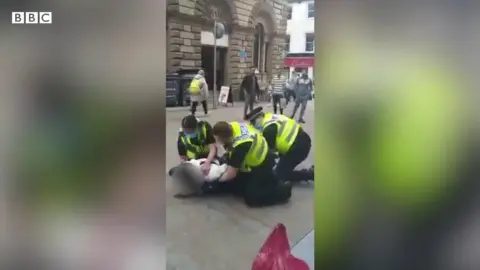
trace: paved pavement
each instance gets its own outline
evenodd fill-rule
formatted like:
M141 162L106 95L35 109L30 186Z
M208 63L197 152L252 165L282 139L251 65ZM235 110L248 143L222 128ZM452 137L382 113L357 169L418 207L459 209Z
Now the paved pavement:
M249 209L239 200L232 197L179 200L172 197L171 179L167 176L167 269L196 270L241 270L250 269L253 259L273 227L278 223L283 223L287 228L291 245L294 245L313 229L313 186L307 185L295 187L290 204L260 209ZM178 161L176 150L176 139L180 121L188 112L186 108L167 108L167 140L166 144L167 168L174 166ZM199 117L207 120L213 124L217 121L223 120L232 121L242 119L243 104L237 104L232 108L221 108L211 111L209 116L203 118L203 113L200 107ZM305 130L313 137L313 102L310 102L305 117L307 123L303 125ZM313 151L308 158L301 166L307 167L313 164ZM285 114L290 113L293 104L289 104ZM267 105L263 105L266 110L271 110Z

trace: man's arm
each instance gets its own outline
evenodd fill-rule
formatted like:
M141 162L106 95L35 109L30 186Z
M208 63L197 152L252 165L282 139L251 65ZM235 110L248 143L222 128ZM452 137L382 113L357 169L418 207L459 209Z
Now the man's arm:
M209 148L209 153L207 157L207 161L210 162L211 162L215 159L217 155L217 151L216 142L214 138L213 133L212 126L207 122L205 122L206 134L206 139L205 143L208 144Z
M276 124L269 124L263 131L263 135L266 140L269 147L269 149L275 150L274 152L276 152L276 141L277 136L278 128Z
M208 92L208 85L205 78L203 78L202 81L202 87L204 90L204 91Z
M239 145L232 150L233 151L231 157L228 161L228 167L225 173L221 176L219 180L220 182L232 180L234 178L235 178L245 159L250 149L252 143L251 142L247 142Z
M247 78L247 76L245 76L242 80L241 85L240 83L240 88L243 92L245 90L245 86Z
M311 79L309 81L309 89L312 90L313 90L313 83Z
M182 161L188 161L187 152L187 150L185 146L181 140L181 138L179 134L177 141L177 148L179 156Z

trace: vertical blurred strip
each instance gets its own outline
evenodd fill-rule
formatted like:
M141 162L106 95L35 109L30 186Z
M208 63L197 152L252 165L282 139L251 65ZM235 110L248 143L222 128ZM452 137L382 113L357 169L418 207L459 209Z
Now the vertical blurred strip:
M165 80L166 50L165 46L166 2L145 0L133 1L91 1L32 0L28 1L7 1L0 3L2 14L0 32L3 37L0 42L1 118L1 139L2 210L2 238L1 255L7 255L9 264L5 269L117 269L154 270L165 269L165 92ZM51 25L10 25L11 11L52 11Z
M315 172L317 176L315 190L315 266L319 269L373 269L478 269L479 245L474 243L480 231L478 195L480 191L478 177L478 148L478 65L480 61L477 46L480 39L478 28L480 6L474 1L445 1L435 4L394 1L321 1L316 4L315 30L316 42L315 62L316 66L315 133L316 141Z
M348 169L343 162L343 156L342 146L334 142L338 140L332 132L333 118L328 113L331 106L330 93L331 89L326 89L325 79L329 77L337 77L342 76L325 68L331 59L329 55L330 51L336 49L331 47L325 48L330 45L332 32L336 32L331 19L339 14L329 14L335 11L327 1L320 1L316 3L315 24L315 76L316 80L315 107L315 172L316 176L314 210L315 248L315 267L319 269L329 269L328 258L336 256L335 251L340 248L339 244L345 236L342 229L347 224L353 198L346 181L349 173Z

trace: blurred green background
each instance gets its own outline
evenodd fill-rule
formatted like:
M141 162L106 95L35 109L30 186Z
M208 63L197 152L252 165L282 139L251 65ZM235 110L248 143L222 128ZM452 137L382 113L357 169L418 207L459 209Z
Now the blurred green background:
M98 91L97 93L76 98L67 108L51 111L40 111L33 122L26 127L22 134L18 137L15 151L20 165L22 192L28 201L42 211L48 211L59 208L69 207L88 202L93 203L97 202L104 194L109 171L128 142L134 131L132 115L120 103L102 96Z
M316 264L324 266L327 261L345 259L345 253L358 236L358 229L370 211L379 211L413 226L426 220L438 213L446 198L453 193L458 183L456 177L466 145L466 115L459 76L450 67L454 65L432 51L410 51L392 46L380 46L353 39L345 40L338 39L338 43L333 43L320 48L321 59L317 62L316 74L318 89L315 101L316 141L315 172L317 176L315 191L315 242Z

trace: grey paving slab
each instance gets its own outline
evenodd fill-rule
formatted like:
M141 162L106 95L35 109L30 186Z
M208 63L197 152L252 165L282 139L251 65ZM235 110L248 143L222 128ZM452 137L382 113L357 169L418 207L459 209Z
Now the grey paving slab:
M310 269L315 269L314 266L314 230L312 230L296 244L293 246L292 250L292 254L298 258L303 260L309 265Z
M194 270L198 269L221 270L240 270L249 269L256 254L270 232L277 223L283 223L287 228L292 246L313 229L313 187L307 185L294 188L291 202L287 205L258 209L247 208L241 201L231 197L193 199L189 200L180 200L173 198L171 179L166 176L167 200L167 261L168 269ZM175 165L178 161L175 142L178 131L180 121L189 111L178 109L171 110L167 109L167 139L166 143L167 169ZM237 120L242 120L242 108L241 104L231 108L223 108L211 111L209 116L205 118L212 123L222 120L230 121ZM310 104L305 117L307 122L303 127L313 136L313 104ZM303 166L313 164L313 152L308 159ZM265 110L272 110L264 104ZM201 111L198 115L203 119Z

